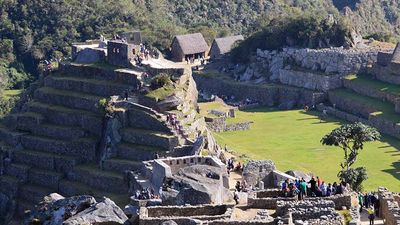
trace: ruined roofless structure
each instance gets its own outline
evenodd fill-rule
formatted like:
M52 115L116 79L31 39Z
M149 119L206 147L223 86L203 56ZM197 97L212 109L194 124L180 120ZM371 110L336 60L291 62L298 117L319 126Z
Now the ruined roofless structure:
M396 47L393 53L391 62L396 64L400 64L400 43L397 43Z
M172 59L177 62L181 62L186 60L187 59L193 58L197 59L202 57L206 57L209 50L209 47L202 34L200 33L193 33L195 34L180 35L176 36L173 40L171 47L171 51Z
M234 36L230 36L221 38L216 38L212 44L210 51L210 54L209 54L211 58L218 58L230 52L235 43L236 43L245 39L244 38L242 35L238 35Z

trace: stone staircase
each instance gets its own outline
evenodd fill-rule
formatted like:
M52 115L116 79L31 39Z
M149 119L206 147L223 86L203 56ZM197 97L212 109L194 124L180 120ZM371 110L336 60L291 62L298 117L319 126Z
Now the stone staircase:
M142 160L154 159L156 153L165 154L181 144L182 140L165 124L163 116L150 109L139 107L129 111L128 125L121 130L122 142L117 145L117 155L104 161L100 167L98 147L102 134L103 126L103 111L98 105L100 99L114 95L120 95L128 89L133 89L139 81L131 73L127 74L120 72L109 72L88 66L72 65L63 65L59 71L45 78L42 86L35 91L33 99L24 105L22 112L9 115L2 122L0 126L0 155L4 162L4 172L0 177L0 191L17 200L17 209L20 213L36 204L47 194L54 192L67 196L82 194L89 194L97 197L108 196L118 203L122 204L128 201L128 185L124 175L125 170L140 170Z

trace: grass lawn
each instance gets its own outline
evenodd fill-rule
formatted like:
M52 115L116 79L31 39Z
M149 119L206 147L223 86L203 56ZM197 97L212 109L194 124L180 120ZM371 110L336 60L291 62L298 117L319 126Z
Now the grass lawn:
M6 99L8 99L12 97L20 95L22 93L23 89L16 89L14 90L4 90L3 93L4 96L2 96Z
M319 112L310 112L306 113L302 110L280 111L265 108L261 108L243 112L238 112L237 116L239 120L248 120L254 122L249 131L240 131L219 133L215 133L215 137L221 146L227 144L228 148L234 150L235 154L253 159L272 159L280 171L295 170L299 170L307 172L311 172L328 182L332 182L337 180L336 176L339 170L339 165L343 157L343 152L340 148L323 146L320 142L321 138L343 122L334 118L330 118L320 123ZM359 156L357 166L363 165L367 167L369 178L364 184L365 190L376 190L380 186L384 186L393 191L400 192L400 141L394 138L389 137L385 137L380 141L366 144L364 149Z

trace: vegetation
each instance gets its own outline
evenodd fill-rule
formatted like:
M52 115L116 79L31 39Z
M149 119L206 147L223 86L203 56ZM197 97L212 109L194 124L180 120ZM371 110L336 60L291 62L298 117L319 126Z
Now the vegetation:
M341 170L338 174L338 177L343 181L350 184L354 191L362 191L362 182L367 179L366 167L351 168L356 161L358 156L360 152L364 147L364 143L372 141L376 141L380 139L380 133L374 128L370 127L358 122L353 124L345 124L335 129L331 132L323 137L321 141L322 145L335 146L340 147L344 152L344 161L340 164Z
M238 156L242 156L253 159L272 159L276 164L278 169L283 171L292 170L298 170L306 172L311 172L315 175L317 175L327 182L332 182L337 181L337 167L343 159L343 155L339 154L334 146L322 146L319 141L322 136L345 123L332 117L327 117L321 124L320 119L320 113L315 111L307 112L300 110L283 111L267 108L260 108L247 111L238 111L236 114L236 120L252 121L251 130L219 133L213 133L221 147L227 144L228 149L233 151ZM356 167L364 166L368 168L368 173L369 179L363 183L365 190L370 191L374 190L383 185L394 191L400 191L400 187L398 184L400 177L398 172L400 168L400 155L397 153L400 148L400 140L393 138L384 135L380 141L366 143L364 147L363 154L359 154L357 162L353 165Z
M262 49L274 50L279 49L285 46L289 46L315 48L333 46L347 46L351 44L350 42L351 28L343 18L339 17L335 18L331 16L326 17L316 14L304 14L286 16L275 18L268 23L261 31L257 32L241 43L233 50L231 55L234 62L248 62L251 56L257 48Z

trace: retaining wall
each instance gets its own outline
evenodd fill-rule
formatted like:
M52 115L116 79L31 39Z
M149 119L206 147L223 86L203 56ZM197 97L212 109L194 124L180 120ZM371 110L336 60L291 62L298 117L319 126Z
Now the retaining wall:
M308 89L312 90L323 91L325 92L334 89L339 88L343 86L342 79L342 75L329 75L319 74L311 71L307 72L292 70L281 69L279 73L279 81L284 84Z

